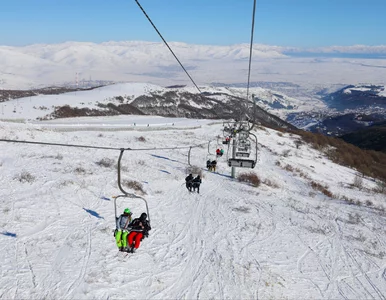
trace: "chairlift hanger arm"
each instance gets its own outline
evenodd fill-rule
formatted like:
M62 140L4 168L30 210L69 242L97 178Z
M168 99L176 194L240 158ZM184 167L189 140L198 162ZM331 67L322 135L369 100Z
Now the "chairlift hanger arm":
M255 145L255 165L257 162L258 146L258 140L256 135L250 132L249 133L250 135L254 137L255 141L254 139Z
M114 203L115 215L116 221L118 217L117 211L117 207L116 202L118 198L123 197L138 198L144 201L145 202L148 219L149 224L150 226L150 217L149 210L147 202L144 198L139 196L132 193L129 193L124 190L121 183L121 162L123 155L124 151L129 149L120 148L120 153L118 161L118 168L117 166L118 174L118 184L119 188L123 194L123 195L116 196L114 199Z

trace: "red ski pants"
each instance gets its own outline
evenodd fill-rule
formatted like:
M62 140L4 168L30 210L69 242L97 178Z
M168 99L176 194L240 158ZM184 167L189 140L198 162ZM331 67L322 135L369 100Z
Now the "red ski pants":
M128 244L129 246L133 246L133 241L135 242L134 244L134 248L139 248L141 239L142 239L143 235L141 232L137 232L133 231L129 233L128 238Z

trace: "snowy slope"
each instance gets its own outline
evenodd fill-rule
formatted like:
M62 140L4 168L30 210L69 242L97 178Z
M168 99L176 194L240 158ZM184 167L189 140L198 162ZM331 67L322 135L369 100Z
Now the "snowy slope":
M115 226L113 196L118 195L116 164L120 151L0 142L0 218L2 222L0 240L1 257L0 299L43 298L78 299L258 299L385 299L386 293L385 212L378 208L385 207L385 196L371 191L375 184L371 179L364 179L365 190L350 187L356 175L353 170L333 164L319 152L304 145L297 150L293 141L298 137L261 128L255 130L259 143L259 160L254 170L237 169L237 173L253 171L264 182L257 188L230 178L225 156L219 160L218 173L210 173L203 169L203 181L200 194L189 194L184 187L184 178L188 172L188 146L204 143L201 147L191 149L190 164L202 168L209 157L207 143L216 150L217 135L222 134L222 124L201 123L197 128L183 128L181 119L178 128L166 130L154 127L110 132L85 131L86 124L73 119L77 132L68 132L35 124L0 123L0 138L4 139L138 149L143 151L125 151L122 163L123 179L141 182L145 194L137 193L148 200L152 228L149 238L144 240L137 253L125 256L117 251L112 232ZM133 199L118 202L119 213L127 206L138 216L144 209L143 202ZM310 186L312 181L325 185L335 195L331 199ZM360 202L363 206L353 205L337 199L344 197ZM187 147L183 149L150 150L157 147ZM114 119L100 120L100 128ZM288 171L287 165L292 165L295 171ZM154 118L154 124L160 124L159 118ZM365 205L370 200L373 206Z
M71 107L86 108L97 108L98 103L106 104L112 101L112 98L119 96L137 97L141 95L146 95L152 91L161 91L166 90L159 86L146 83L130 83L126 84L122 84L110 85L95 89L61 94L59 95L41 95L30 97L16 99L0 103L2 119L13 119L32 120L45 117L54 111L54 106L59 106L70 105Z
M179 95L185 93L200 94L196 88L191 86L176 88L165 88L160 86L147 83L120 83L93 89L94 90L85 90L57 95L40 95L0 102L0 119L6 120L15 119L31 121L38 119L46 118L54 111L55 107L67 105L73 107L95 109L102 110L98 105L112 103L121 104L118 100L113 98L120 96L130 100L129 102L142 95L151 96L151 94L161 95L168 91L175 92ZM250 99L253 94L257 105L267 111L283 119L290 113L309 111L315 109L319 109L326 106L318 99L309 99L305 101L290 97L278 92L267 89L259 88L250 88L249 93ZM224 102L228 101L227 96L239 97L246 100L246 88L217 87L209 86L200 86L201 92L210 94L210 97ZM197 104L191 101L190 106L197 107ZM199 106L198 108L205 107L205 102ZM280 105L275 108L275 104Z

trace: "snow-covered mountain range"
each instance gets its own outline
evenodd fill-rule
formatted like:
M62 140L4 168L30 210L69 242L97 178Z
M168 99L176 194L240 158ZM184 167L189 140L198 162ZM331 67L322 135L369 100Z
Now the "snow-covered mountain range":
M138 41L129 41L125 42L108 42L99 44L80 42L68 42L60 44L43 44L20 47L0 46L0 89L26 89L63 84L75 86L97 85L103 82L148 82L164 86L179 84L191 84L188 78L167 48L163 43L157 43ZM385 84L386 72L386 59L331 58L321 57L295 58L285 54L301 50L297 49L263 45L253 45L252 81L277 82L284 82L300 84L302 88L313 89L318 86L327 88L337 84L354 84L366 82L374 84ZM249 46L245 44L226 46L197 45L175 42L171 42L170 45L183 64L198 84L207 85L214 82L246 84L248 69ZM383 48L358 47L348 49L338 48L333 51L384 51ZM333 50L319 49L320 53Z
M336 108L342 110L346 109L365 108L371 106L377 106L386 108L386 90L384 85L349 85L335 92L325 96L323 99L331 108Z

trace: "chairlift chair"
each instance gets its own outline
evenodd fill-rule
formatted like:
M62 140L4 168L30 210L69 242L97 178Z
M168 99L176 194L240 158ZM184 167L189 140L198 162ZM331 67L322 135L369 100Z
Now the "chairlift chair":
M238 124L238 122L230 121L223 123L223 136L225 137L229 136L231 138L235 136L237 132Z
M254 168L256 163L256 161L252 160L243 159L237 158L230 158L228 161L228 166L231 167L237 167L250 168Z
M255 159L245 159L250 156L251 148L251 144L249 140L245 140L246 133L244 132L240 132L238 136L238 137L242 137L241 138L242 145L238 145L239 139L232 141L236 143L235 148L236 150L232 158L228 158L228 166L230 167L234 167L253 168L255 167L257 160L257 137L253 134L249 132L247 132L248 136L254 138L255 148Z
M248 147L237 147L237 151L242 152L247 152L251 149Z
M236 152L236 157L249 157L250 155L250 153L248 152L243 152L239 151L241 152Z

